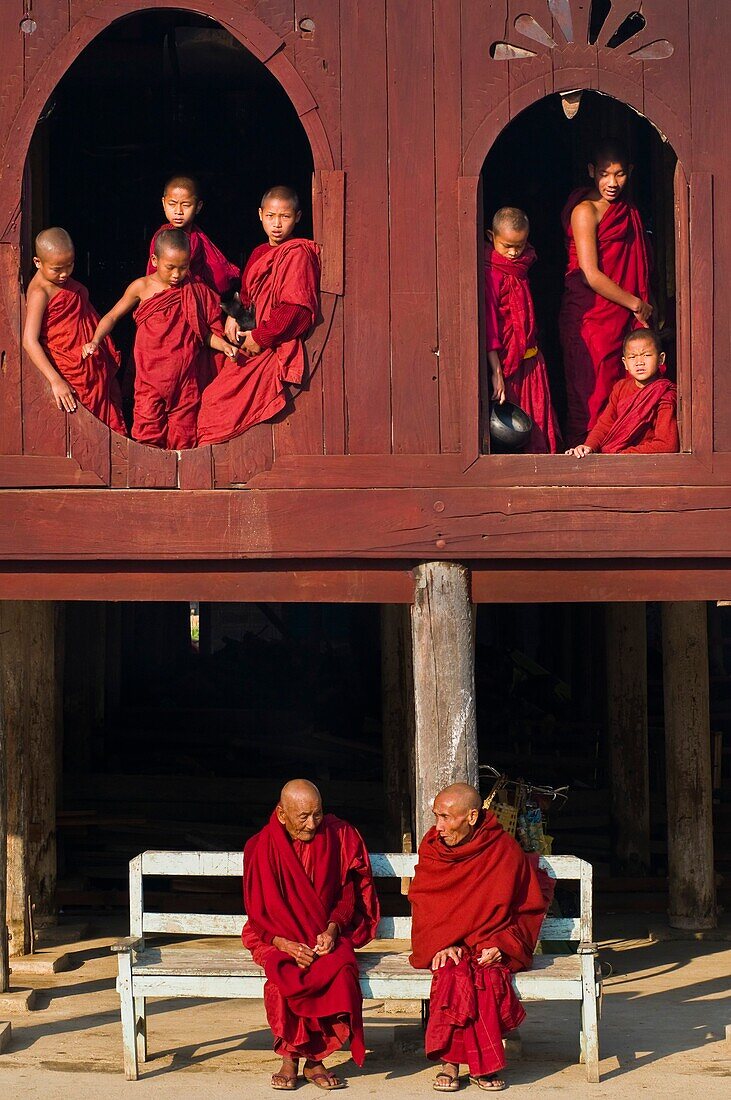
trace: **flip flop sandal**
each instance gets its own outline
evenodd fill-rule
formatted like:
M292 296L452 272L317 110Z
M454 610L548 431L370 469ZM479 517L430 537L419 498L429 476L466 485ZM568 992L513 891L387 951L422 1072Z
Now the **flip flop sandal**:
M297 1076L292 1076L282 1073L272 1074L271 1088L276 1091L293 1091L297 1086ZM276 1078L285 1083L279 1084L275 1084L274 1082Z
M433 1090L439 1092L455 1092L459 1090L461 1085L459 1075L453 1076L447 1072L443 1071L438 1073L433 1083ZM445 1085L441 1085L437 1083L441 1077L449 1080L449 1084Z
M335 1091L346 1087L346 1082L335 1078L335 1075L325 1071L321 1073L314 1074L310 1076L303 1069L303 1076L306 1081L313 1084L318 1088L324 1091ZM334 1085L328 1082L337 1081Z
M493 1092L502 1091L507 1088L507 1084L503 1081L499 1084L488 1083L494 1081L496 1075L485 1075L481 1077L470 1076L470 1081L483 1091L489 1091Z

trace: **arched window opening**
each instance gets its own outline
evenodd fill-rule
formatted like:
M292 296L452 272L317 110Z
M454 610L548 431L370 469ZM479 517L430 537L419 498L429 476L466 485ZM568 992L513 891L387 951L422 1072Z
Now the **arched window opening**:
M200 183L204 205L197 222L234 265L242 267L252 250L265 240L257 213L263 191L276 184L287 184L299 193L304 208L297 236L312 237L311 187L314 158L307 136L287 93L269 71L225 29L206 17L180 11L150 11L124 17L107 28L82 52L55 89L36 126L28 157L24 183L23 277L31 276L34 237L44 226L59 225L68 230L77 249L74 276L89 288L90 300L102 315L116 302L130 281L145 273L151 238L164 221L160 199L165 181L175 174L193 175ZM134 324L129 316L118 323L112 336L123 357L120 376L127 427L131 426Z
M676 305L674 175L678 157L649 121L618 100L589 90L545 97L521 113L502 132L488 154L482 172L485 231L489 230L495 212L506 205L526 212L530 223L529 241L538 256L528 273L536 319L537 345L545 360L550 398L562 438L556 448L531 445L503 447L488 432L489 369L482 380L483 448L497 453L504 449L538 452L563 449L567 417L566 371L559 334L559 320L567 262L566 240L562 224L562 211L573 189L590 184L587 168L591 149L602 140L614 139L626 148L633 166L628 195L639 211L649 244L651 298L653 306L652 325L659 333L667 363L667 378L676 381Z

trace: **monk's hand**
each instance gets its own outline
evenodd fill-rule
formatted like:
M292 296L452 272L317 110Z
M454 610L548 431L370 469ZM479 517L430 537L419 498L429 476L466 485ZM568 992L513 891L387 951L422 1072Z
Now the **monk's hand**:
M484 947L478 960L478 965L483 966L489 966L501 961L502 955L499 949L495 947L485 948Z
M637 301L637 307L633 311L635 317L642 325L647 325L654 309L650 303L638 298Z
M338 925L333 922L331 922L325 931L321 932L317 937L316 944L314 950L318 956L323 956L329 954L334 948L338 932Z
M463 952L463 948L456 946L451 946L436 953L432 961L431 967L432 971L441 968L450 960L456 965L460 962Z
M224 329L227 340L232 344L237 345L240 334L238 323L234 317L228 316L225 322Z
M240 345L241 350L246 354L252 356L259 354L262 349L255 341L250 331L247 331L242 334L243 338Z
M315 958L315 952L308 945L281 937L274 937L272 941L272 945L279 950L291 956L300 968L304 969L308 967Z
M51 388L56 405L59 410L71 413L76 410L77 404L75 394L72 388L63 378L60 377L51 383Z
M500 404L504 403L506 397L504 376L501 369L500 371L493 370L491 376L492 395L491 396L492 401Z
M99 346L97 341L92 340L82 346L81 352L82 356L82 359L86 359L88 357L92 355L97 351Z
M566 451L565 454L576 458L582 458L593 453L592 449L585 445L580 445Z
M235 360L237 356L238 352L238 348L232 344L225 341L222 350L226 357L231 360Z

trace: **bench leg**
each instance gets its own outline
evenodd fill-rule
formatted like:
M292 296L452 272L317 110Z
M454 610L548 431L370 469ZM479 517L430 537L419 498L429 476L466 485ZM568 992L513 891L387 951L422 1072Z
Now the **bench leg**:
M146 1008L145 997L134 997L134 1007L136 1038L136 1052L138 1062L143 1063L147 1060Z
M120 953L118 957L119 971L119 980L118 984L120 999L124 1068L126 1080L138 1080L138 1064L136 1034L136 1018L135 1005L132 990L131 957L130 953Z
M599 1046L595 965L595 956L591 954L581 955L582 978L583 992L581 1010L581 1055L580 1060L586 1064L587 1078L588 1083L598 1083L600 1078L599 1071Z

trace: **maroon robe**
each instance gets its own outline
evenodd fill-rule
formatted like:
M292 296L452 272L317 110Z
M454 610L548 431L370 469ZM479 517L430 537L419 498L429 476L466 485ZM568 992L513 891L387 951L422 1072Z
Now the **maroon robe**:
M246 844L244 851L244 899L247 918L241 940L267 975L263 1000L278 1054L320 1061L350 1041L352 1056L362 1066L365 1055L362 1018L362 998L354 949L368 943L375 934L380 912L365 844L354 827L332 815L326 815L311 842L292 841L274 811L268 824ZM341 929L332 953L317 958L305 969L300 968L292 957L272 946L276 935L315 947L317 937L333 920Z
M560 448L560 435L551 400L545 361L537 345L537 334L533 301L527 273L537 258L531 245L515 260L501 255L488 242L485 253L486 349L498 351L504 375L506 399L522 408L533 419L531 438L525 450L531 453L556 453Z
M71 278L49 301L43 316L39 341L51 363L74 391L81 404L115 431L127 435L121 407L121 396L116 378L120 363L120 356L109 335L100 341L97 351L86 359L82 358L81 350L83 345L91 341L100 318L90 302L87 287Z
M670 453L679 451L679 441L676 412L677 400L676 385L659 375L643 387L639 387L630 375L615 384L606 407L585 441L592 451L600 453Z
M526 1015L512 986L511 973L530 967L543 919L553 893L553 883L538 867L538 858L526 855L514 839L507 834L493 814L482 811L472 836L458 846L447 847L432 826L420 844L418 862L409 895L412 912L412 967L428 969L437 952L451 946L463 947L462 959L457 966L451 960L433 973L429 1020L425 1037L426 1054L429 1059L468 1065L471 1074L479 1076L498 1072L505 1066L502 1035L520 1024ZM501 961L486 968L477 963L483 948L497 947L503 955Z
M570 447L583 442L587 433L594 425L610 394L612 387L623 375L622 346L625 335L632 329L643 327L626 308L610 301L586 285L579 265L570 217L576 205L585 199L592 189L587 187L576 190L570 196L562 214L568 249L568 264L559 321L567 390L566 442ZM646 301L650 297L648 248L640 214L636 207L620 197L608 207L597 227L597 251L600 270L625 291Z
M266 348L251 358L240 354L236 361L229 361L203 394L198 421L198 444L219 443L241 434L249 427L270 419L286 406L288 384L302 385L305 371L305 351L302 336ZM315 322L319 309L318 295L320 268L318 247L314 242L295 238L278 245L258 249L245 271L241 299L254 304L258 325L268 320L273 311L283 304L301 306L307 311L310 328Z
M148 445L173 449L189 449L196 445L196 417L200 402L200 391L210 375L210 353L205 341L211 330L222 336L219 302L214 293L197 278L187 278L178 286L167 289L142 302L134 312L137 331L134 348L135 373L133 439Z

